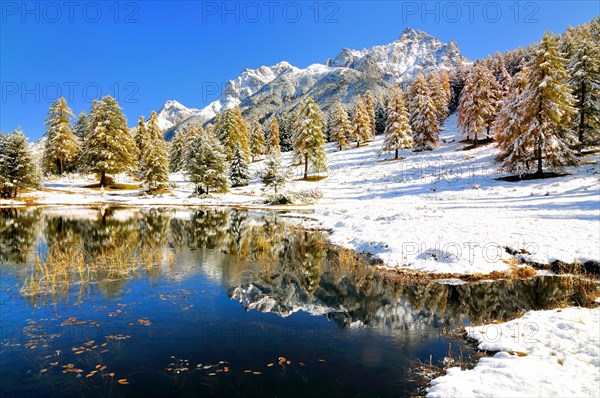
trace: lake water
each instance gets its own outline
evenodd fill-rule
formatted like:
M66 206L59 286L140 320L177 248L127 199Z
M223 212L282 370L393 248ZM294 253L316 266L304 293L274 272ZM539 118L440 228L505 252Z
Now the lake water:
M216 209L204 209L32 208L28 209L0 209L0 308L1 312L0 387L1 397L140 396L150 397L197 396L295 397L320 396L405 396L414 394L419 386L411 372L419 361L440 364L449 350L468 359L470 349L450 332L468 323L517 317L522 310L550 308L580 303L587 290L598 289L598 284L564 277L542 277L526 280L485 282L459 285L401 281L376 271L329 246L323 232L306 231L283 221L285 215Z

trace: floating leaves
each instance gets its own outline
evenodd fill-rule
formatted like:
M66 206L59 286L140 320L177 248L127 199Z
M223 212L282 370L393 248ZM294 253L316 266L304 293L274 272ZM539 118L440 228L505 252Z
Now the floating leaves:
M129 384L128 380L126 379L119 379L118 382L120 384L125 385Z
M151 325L151 321L147 319L139 319L138 318L137 323L144 326L149 326Z

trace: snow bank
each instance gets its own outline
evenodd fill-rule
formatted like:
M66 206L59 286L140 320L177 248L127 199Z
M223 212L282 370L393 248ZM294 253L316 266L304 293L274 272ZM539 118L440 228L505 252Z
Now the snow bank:
M481 359L473 369L464 371L457 367L448 369L447 374L433 380L428 390L427 397L527 397L548 396L571 397L592 397L600 395L600 309L567 308L547 311L530 311L520 318L506 323L481 326L469 329L468 336L479 342L479 350L500 351L493 356Z

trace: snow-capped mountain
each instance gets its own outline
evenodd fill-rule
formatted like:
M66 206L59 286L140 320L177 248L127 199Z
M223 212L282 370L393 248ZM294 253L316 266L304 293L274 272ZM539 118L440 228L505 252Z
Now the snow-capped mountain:
M190 117L199 114L201 110L193 108L188 108L175 100L167 100L157 116L157 123L160 129L164 131L180 123Z
M227 82L219 99L211 103L201 110L192 110L192 114L184 120L180 119L177 123L174 118L167 118L170 123L165 137L169 138L180 128L193 123L206 123L222 110L238 106L242 108L245 117L263 117L272 113L292 109L306 97L311 95L326 113L338 99L345 105L351 105L357 95L363 95L368 89L377 97L382 97L392 83L405 83L413 79L419 71L431 72L443 69L452 70L472 62L462 56L455 42L444 43L423 31L407 28L398 39L389 44L376 46L362 50L342 49L338 55L324 64L314 64L302 69L295 67L284 61L272 66L262 66L257 69L246 69L236 78Z
M344 48L328 65L335 67L348 67L365 73L371 76L384 78L388 82L406 82L411 80L421 71L434 71L442 69L451 70L462 64L467 64L471 62L461 55L457 45L454 41L444 43L423 31L407 28L403 32L399 38L390 44L377 46L360 51Z

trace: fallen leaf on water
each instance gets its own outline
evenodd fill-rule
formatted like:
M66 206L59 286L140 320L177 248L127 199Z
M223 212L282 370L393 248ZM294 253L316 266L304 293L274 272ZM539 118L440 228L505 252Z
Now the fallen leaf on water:
M113 372L109 373L110 378L111 377L114 377L116 375L114 374L116 373Z
M104 343L100 346L102 347L106 347L107 345L107 343Z
M300 367L301 366L305 366L306 365L302 362L299 362Z
M324 359L318 359L318 361L323 363L327 361Z
M104 365L99 368L101 370L99 371L104 371L107 367L108 366Z
M124 385L129 384L128 380L126 379L120 379L119 378L118 383Z
M252 370L244 370L244 373L252 373Z
M50 365L55 366L57 366L59 362L57 361L55 362L51 362Z
M94 367L97 369L98 369L103 365L99 364Z
M44 373L47 372L48 369L46 368L43 369L42 370L41 368L40 373Z
M76 355L82 354L84 351L85 350L79 350L81 351L76 351L75 354Z
M271 363L267 364L267 367L271 367L274 366L274 363Z
M255 375L260 375L263 373L259 371L254 371L256 372L252 372L254 376Z
M210 373L207 375L211 376L215 376L218 374L216 373Z
M289 361L286 361L287 366L288 365L291 365L291 361L287 360Z
M90 373L85 376L87 378L93 377L95 373Z

